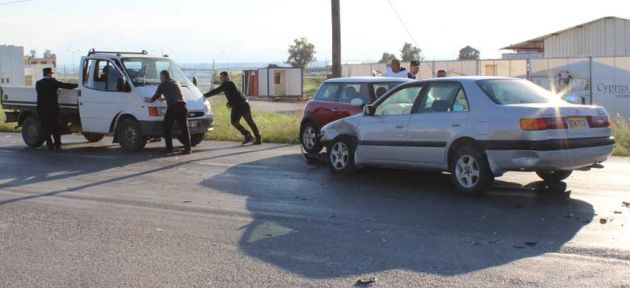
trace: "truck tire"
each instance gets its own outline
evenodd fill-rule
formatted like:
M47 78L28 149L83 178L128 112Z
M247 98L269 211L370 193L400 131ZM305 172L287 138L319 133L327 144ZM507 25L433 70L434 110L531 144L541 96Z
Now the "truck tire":
M43 133L43 128L39 120L33 116L29 116L22 122L22 130L21 132L24 143L30 147L37 148L41 146L45 141Z
M145 146L147 142L147 138L143 135L142 135L140 127L136 120L129 118L122 120L117 130L117 137L121 146L125 151L130 152L136 152L142 150Z
M205 134L191 134L191 145L192 147L196 147L198 145L204 140ZM183 143L181 140L180 143L181 141L183 145Z
M92 133L83 133L84 138L89 142L91 143L95 143L101 141L104 137L105 136L104 134Z

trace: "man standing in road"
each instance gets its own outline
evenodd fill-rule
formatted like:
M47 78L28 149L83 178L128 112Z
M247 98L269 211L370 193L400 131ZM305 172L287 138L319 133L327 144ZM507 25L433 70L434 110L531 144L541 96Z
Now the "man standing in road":
M181 86L179 82L171 78L171 73L167 70L160 71L160 78L161 82L152 98L145 99L145 102L152 103L161 98L163 95L167 103L167 111L164 118L163 131L166 149L166 154L169 155L173 153L172 132L174 122L176 121L182 134L181 139L184 145L183 155L188 155L192 153L190 135L188 124L188 111L185 100L184 100Z
M42 124L42 133L46 142L46 144L49 150L61 150L61 132L59 126L59 115L58 92L59 89L74 89L79 86L76 84L70 84L61 82L55 79L55 71L51 68L43 68L43 74L44 78L36 82L37 102L37 111L39 119Z
M416 79L418 72L419 74L420 65L420 61L415 61L415 60L410 62L410 70L407 76L410 79Z
M437 78L440 78L447 77L447 72L445 70L439 69L441 70L438 70L437 74Z
M222 92L224 93L228 101L228 105L231 109L231 123L245 138L242 144L245 144L253 142L254 145L258 145L262 144L262 139L256 124L253 119L251 112L251 108L245 97L243 95L237 88L235 84L230 80L227 71L220 72L221 85L205 94L203 95L206 97L210 97L218 94ZM240 123L241 118L244 118L253 132L255 139L252 137L251 133L244 128Z

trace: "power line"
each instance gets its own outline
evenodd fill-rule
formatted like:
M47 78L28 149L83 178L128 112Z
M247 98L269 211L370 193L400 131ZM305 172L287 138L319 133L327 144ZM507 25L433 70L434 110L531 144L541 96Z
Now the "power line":
M388 0L388 2L390 6L404 28L408 35L414 43L415 47L419 47L418 43L417 42L410 31L408 27L405 23L393 4L391 0Z
M15 4L20 3L26 2L30 2L33 0L15 0L17 1L4 2L0 2L0 6L5 5Z

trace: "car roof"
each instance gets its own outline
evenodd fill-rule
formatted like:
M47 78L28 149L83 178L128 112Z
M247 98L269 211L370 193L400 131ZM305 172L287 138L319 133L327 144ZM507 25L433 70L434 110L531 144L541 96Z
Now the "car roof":
M427 79L417 80L418 81L433 81L437 82L440 81L453 81L470 82L474 82L480 80L506 79L521 79L519 78L504 77L498 76L455 76L453 77L429 78Z
M88 57L103 58L117 59L122 58L155 58L168 59L168 57L161 56L155 55L144 54L134 53L123 53L125 52L117 53L99 53L97 52L90 55Z
M397 82L402 83L411 81L412 79L403 78L387 77L346 77L342 78L338 78L330 79L323 82L326 83L386 83Z

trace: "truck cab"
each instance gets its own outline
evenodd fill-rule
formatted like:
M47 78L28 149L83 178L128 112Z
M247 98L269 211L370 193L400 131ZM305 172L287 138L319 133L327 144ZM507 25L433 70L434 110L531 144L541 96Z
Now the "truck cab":
M189 127L193 145L199 144L207 131L212 129L213 117L210 105L196 86L190 81L176 64L167 56L151 56L145 51L136 53L132 52L107 52L90 50L87 56L81 58L81 66L78 89L70 91L60 91L59 99L62 127L66 133L82 133L90 142L99 141L106 135L114 135L114 143L119 143L126 151L137 151L142 149L149 139L163 136L162 122L167 108L165 101L159 101L149 104L144 102L144 98L153 96L160 82L159 73L163 70L168 70L174 79L181 84L189 113ZM30 105L36 102L37 95L34 88L4 87L2 99L3 108L14 111L7 112L7 121L14 120L22 127L24 141L30 146L36 147L42 145L41 124L37 121L36 108ZM172 134L177 138L181 134L176 126Z

